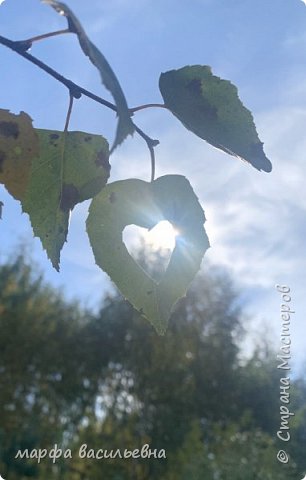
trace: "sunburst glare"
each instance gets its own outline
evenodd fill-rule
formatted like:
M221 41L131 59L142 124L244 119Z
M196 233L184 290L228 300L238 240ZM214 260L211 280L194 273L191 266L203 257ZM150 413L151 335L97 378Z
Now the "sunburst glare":
M155 227L150 230L143 228L138 227L134 225L130 225L126 227L123 233L123 239L128 248L131 247L137 247L144 243L148 246L153 250L173 250L175 246L176 237L179 233L172 225L169 221L160 221Z
M179 232L174 228L170 222L166 221L161 221L152 229L145 235L145 239L146 243L150 245L155 249L168 249L173 250L175 246L176 237Z

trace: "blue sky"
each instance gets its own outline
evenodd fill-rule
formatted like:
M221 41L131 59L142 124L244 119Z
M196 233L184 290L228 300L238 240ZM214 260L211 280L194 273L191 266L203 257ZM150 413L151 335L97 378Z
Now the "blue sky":
M91 39L103 51L119 78L130 106L161 101L157 80L161 72L191 64L210 65L215 74L230 80L238 87L240 98L253 113L260 137L265 144L265 150L273 165L272 174L260 173L251 167L213 148L183 128L171 114L163 110L146 110L137 114L134 119L148 134L161 142L157 150L157 175L177 173L188 177L205 210L211 247L202 264L210 262L227 266L241 290L241 301L254 320L251 330L259 343L268 335L278 346L281 327L279 310L280 296L275 290L275 284L288 284L292 292L292 305L296 311L292 320L292 361L299 365L305 357L306 265L305 245L306 227L306 198L305 194L306 160L306 5L300 0L194 0L190 2L173 0L112 0L107 2L71 0L68 4L78 16ZM27 241L35 259L51 283L62 287L69 297L79 297L85 304L94 305L109 285L107 277L95 265L84 228L88 207L87 202L76 208L72 216L68 241L62 253L61 274L53 271L37 239L33 240L28 217L22 214L19 206L0 186L0 198L5 204L0 228L1 242L0 259L14 251L20 238ZM41 128L63 129L68 101L67 91L61 85L1 45L0 106L14 112L25 111L34 119L34 125ZM111 99L100 82L99 74L82 54L75 36L67 35L36 44L31 52L77 83L106 98ZM21 39L66 27L66 21L49 7L36 0L5 0L0 7L1 34L12 39ZM112 180L133 177L149 180L150 173L148 152L142 140L135 137L116 150L112 159ZM74 107L70 128L104 135L112 140L115 129L115 115L86 99L80 99Z

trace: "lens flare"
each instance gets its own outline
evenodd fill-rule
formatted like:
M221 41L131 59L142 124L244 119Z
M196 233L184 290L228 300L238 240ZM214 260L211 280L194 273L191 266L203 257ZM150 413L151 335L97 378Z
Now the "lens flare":
M145 237L145 241L155 249L168 249L173 250L175 246L176 237L179 232L174 228L170 222L166 221L161 221L151 230L147 233Z

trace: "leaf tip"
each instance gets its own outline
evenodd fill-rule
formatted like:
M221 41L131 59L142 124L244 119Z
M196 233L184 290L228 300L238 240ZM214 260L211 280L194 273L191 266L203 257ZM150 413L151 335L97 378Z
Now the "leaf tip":
M254 145L251 146L251 151L248 159L247 159L253 166L255 168L260 171L265 171L263 172L270 173L272 170L272 164L265 154L263 147L263 142L259 142Z
M57 272L60 273L60 267L59 263L53 263L52 261L52 265Z

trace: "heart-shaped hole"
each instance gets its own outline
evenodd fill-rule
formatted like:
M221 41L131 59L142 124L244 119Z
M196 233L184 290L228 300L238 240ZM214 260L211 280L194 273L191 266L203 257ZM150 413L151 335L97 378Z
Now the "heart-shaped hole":
M146 269L146 267L152 267L155 273L155 266L157 270L161 275L166 269L170 260L173 249L174 250L176 239L178 232L169 221L164 220L155 225L151 230L133 225L128 225L123 232L123 240L131 256L139 263ZM158 276L160 275L156 272Z

